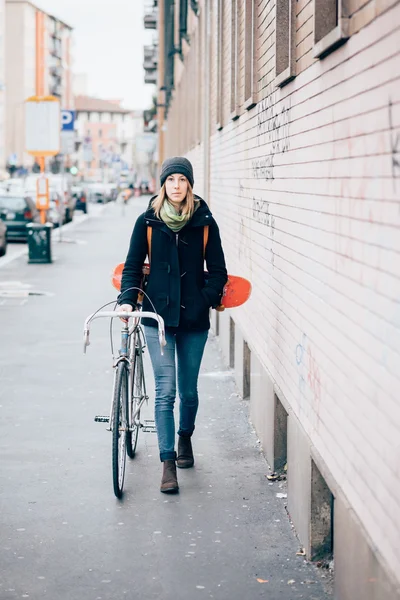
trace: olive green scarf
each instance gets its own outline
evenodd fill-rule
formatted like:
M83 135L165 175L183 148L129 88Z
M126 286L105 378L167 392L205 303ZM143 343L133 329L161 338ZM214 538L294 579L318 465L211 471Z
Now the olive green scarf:
M165 200L161 208L160 212L160 216L164 223L174 232L178 232L187 224L190 219L188 214L180 214L171 203L167 200ZM196 211L200 204L197 200L195 203L195 209Z

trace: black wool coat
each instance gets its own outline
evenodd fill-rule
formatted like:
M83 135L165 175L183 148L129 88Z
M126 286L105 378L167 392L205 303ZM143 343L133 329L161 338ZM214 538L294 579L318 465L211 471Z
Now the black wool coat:
M145 289L157 313L163 317L166 327L178 331L203 331L210 328L209 309L220 305L224 286L227 281L227 271L218 227L205 201L195 195L195 199L200 201L200 205L188 223L177 233L173 232L162 220L156 217L150 203L148 210L138 217L130 241L130 245L122 275L121 292L118 298L118 304L128 303L135 308L138 291L129 288L140 288L142 276L142 267L148 254L147 241L147 228L152 226L151 266ZM206 247L205 258L208 275L204 273L203 239L205 225L209 226L208 242ZM143 310L154 312L152 305L145 295L143 302ZM156 326L156 322L150 319L142 319L145 325Z

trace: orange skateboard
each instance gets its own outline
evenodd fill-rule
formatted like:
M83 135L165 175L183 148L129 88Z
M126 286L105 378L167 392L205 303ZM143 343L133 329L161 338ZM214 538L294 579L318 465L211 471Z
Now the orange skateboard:
M224 287L221 305L215 310L222 310L225 308L232 308L240 306L248 300L251 294L252 286L249 280L238 276L228 275L228 281ZM122 273L124 267L124 263L119 263L114 269L112 275L112 285L120 292ZM148 275L150 271L149 263L145 263L143 267L143 274ZM205 274L207 277L207 272Z

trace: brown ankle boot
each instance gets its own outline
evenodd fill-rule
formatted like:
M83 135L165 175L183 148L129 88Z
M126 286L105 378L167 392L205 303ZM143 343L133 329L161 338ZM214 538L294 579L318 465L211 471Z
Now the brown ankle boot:
M192 451L191 437L178 436L179 438L178 442L177 465L180 468L189 468L193 467L194 463L193 450Z
M160 491L164 493L175 493L179 491L179 489L176 472L176 465L175 460L170 459L163 462L163 472L161 484Z

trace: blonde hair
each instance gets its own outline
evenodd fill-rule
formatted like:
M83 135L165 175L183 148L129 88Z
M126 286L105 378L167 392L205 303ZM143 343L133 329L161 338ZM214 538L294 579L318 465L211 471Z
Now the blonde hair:
M195 200L192 186L188 180L188 187L186 197L182 204L181 215L187 215L189 220L191 218L194 212L195 204ZM169 200L166 191L166 184L164 183L161 188L159 193L157 197L153 200L151 205L157 218L160 218L160 212L163 204L165 200Z

